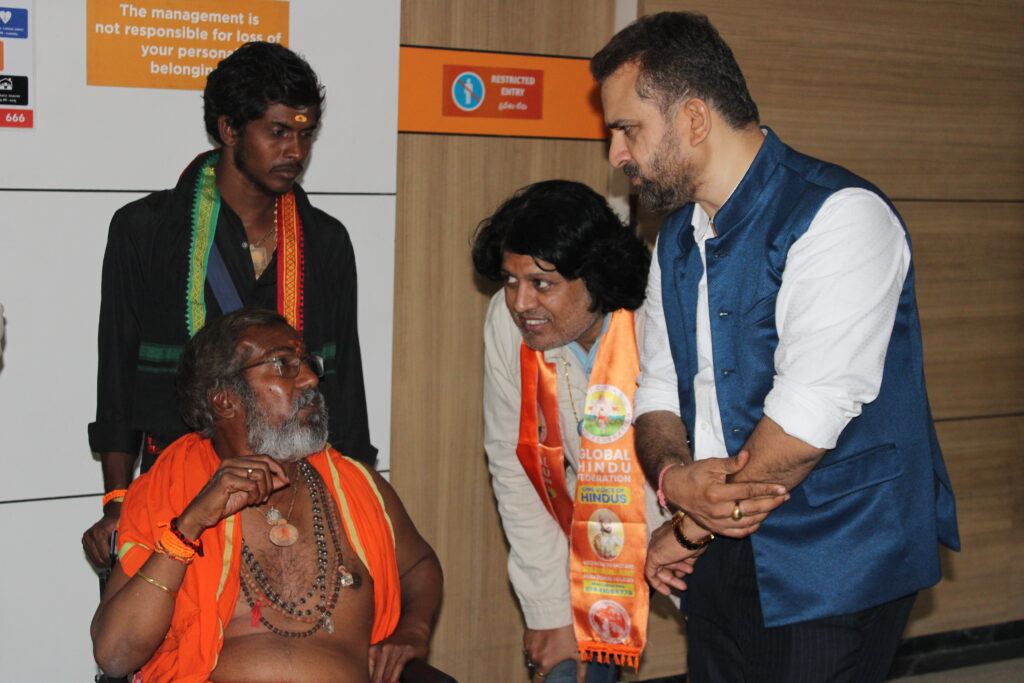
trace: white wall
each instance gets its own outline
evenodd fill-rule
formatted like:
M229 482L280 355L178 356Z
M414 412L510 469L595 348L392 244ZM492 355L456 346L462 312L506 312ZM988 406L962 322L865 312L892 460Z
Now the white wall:
M80 535L99 515L100 469L88 450L86 428L95 410L96 334L101 262L110 215L118 207L151 190L172 186L186 163L209 144L203 130L200 92L85 86L85 3L78 0L36 0L33 24L35 43L34 130L0 129L0 299L6 310L6 345L0 370L0 453L6 474L0 478L0 538L6 539L0 575L4 605L13 616L0 627L0 658L3 680L88 680L94 673L87 627L98 596L95 576L81 552ZM292 0L289 45L309 60L327 87L327 110L304 183L313 203L346 223L355 246L360 287L359 318L372 438L381 451L380 468L388 468L389 454L399 9L400 1Z

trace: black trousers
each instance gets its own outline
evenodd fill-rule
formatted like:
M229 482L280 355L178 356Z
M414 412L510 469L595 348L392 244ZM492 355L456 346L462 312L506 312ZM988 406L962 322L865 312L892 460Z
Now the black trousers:
M695 683L755 682L802 683L844 682L861 683L884 680L905 628L916 593L860 612L772 628L764 628L750 540L717 537L697 561L694 572L688 579L687 616L689 680Z

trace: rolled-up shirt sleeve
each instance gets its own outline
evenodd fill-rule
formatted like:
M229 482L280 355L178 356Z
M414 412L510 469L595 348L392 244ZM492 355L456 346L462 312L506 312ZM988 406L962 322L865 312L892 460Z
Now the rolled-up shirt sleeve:
M648 412L663 410L679 415L679 398L676 371L671 353L662 300L660 267L655 246L655 252L651 260L644 307L646 315L640 352L640 374L634 400L636 417Z
M786 433L818 448L832 449L846 425L877 397L900 294L909 269L910 250L903 228L892 210L876 193L851 187L834 193L822 206L808 230L790 248L776 305L776 323L779 339L774 358L776 376L764 404L764 414L779 424Z
M550 629L569 625L572 619L569 579L569 551L567 538L557 523L544 507L518 459L516 448L518 442L521 395L519 348L521 337L506 309L501 292L491 300L485 324L484 418L485 422L484 444L501 521L510 547L508 566L509 578L516 592L528 629Z

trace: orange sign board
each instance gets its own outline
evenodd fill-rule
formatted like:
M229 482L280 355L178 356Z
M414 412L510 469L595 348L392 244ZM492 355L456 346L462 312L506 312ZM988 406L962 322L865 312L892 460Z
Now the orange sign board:
M87 85L201 90L205 85L206 77L220 61L245 42L259 40L288 44L289 2L273 0L117 0L87 0Z
M479 135L606 140L608 135L600 105L599 92L589 72L587 59L451 50L402 46L400 56L399 131Z

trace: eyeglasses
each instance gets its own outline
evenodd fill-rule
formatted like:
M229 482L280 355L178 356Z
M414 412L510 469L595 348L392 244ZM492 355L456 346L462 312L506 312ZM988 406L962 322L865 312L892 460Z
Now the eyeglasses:
M261 365L270 364L274 366L278 374L283 378L292 379L299 375L301 366L304 362L318 379L324 377L324 358L317 354L306 354L302 355L286 354L276 356L250 364L239 369L237 374Z

